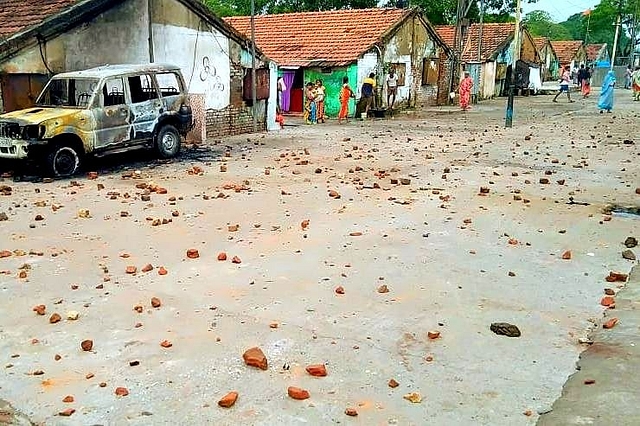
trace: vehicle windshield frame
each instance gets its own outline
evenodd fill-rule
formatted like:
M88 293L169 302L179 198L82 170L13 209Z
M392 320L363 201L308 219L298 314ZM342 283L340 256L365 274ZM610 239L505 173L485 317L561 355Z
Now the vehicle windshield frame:
M98 89L103 79L96 77L72 77L67 76L63 77L53 77L42 90L38 96L35 105L39 107L59 108L76 109L91 109L93 105ZM81 106L65 105L55 105L51 102L47 103L44 102L43 98L53 84L58 81L67 81L67 91L71 80L78 81L91 81L94 83L93 90L89 93L89 98L85 105Z

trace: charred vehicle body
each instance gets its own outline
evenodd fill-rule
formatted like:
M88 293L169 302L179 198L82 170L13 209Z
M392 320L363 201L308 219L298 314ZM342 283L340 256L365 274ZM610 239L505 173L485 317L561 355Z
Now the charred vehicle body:
M179 154L182 139L192 128L193 120L183 77L177 66L151 64L147 65L112 65L76 72L65 73L54 76L45 87L37 99L35 107L0 115L0 158L35 160L46 167L48 173L61 177L70 176L77 172L83 158L88 155L99 156L142 148L155 148L161 157L168 158Z

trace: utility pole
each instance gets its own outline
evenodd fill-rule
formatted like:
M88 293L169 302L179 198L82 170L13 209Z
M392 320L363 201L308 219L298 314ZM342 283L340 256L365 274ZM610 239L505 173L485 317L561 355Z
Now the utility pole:
M256 133L257 131L256 108L257 99L256 84L256 60L255 37L255 0L251 0L251 44L252 64L251 75L252 87L251 86L252 93L252 124L253 132Z
M456 68L460 66L462 54L462 47L464 44L463 35L464 37L463 22L467 10L466 0L458 0L456 18L456 22L453 45L453 56L450 61L449 84L449 93L453 92L454 86L454 81L456 74ZM450 97L449 102L453 101Z
M514 100L516 80L516 69L517 63L520 57L520 41L521 7L521 0L517 0L516 7L516 19L514 31L514 38L513 43L514 47L513 58L511 73L509 84L509 90L506 113L505 124L505 128L511 128L513 122Z
M621 24L621 17L619 13L616 20L616 26L614 40L613 45L613 49L611 61L611 65L610 69L613 70L615 62L617 46L618 42L619 31Z
M477 56L478 62L482 63L482 48L483 32L483 28L484 10L485 4L484 0L480 0L479 32L478 45L478 49Z

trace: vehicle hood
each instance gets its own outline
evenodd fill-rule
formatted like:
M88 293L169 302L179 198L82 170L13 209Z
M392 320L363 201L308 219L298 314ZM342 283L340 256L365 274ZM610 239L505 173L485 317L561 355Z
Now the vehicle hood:
M8 120L19 123L21 125L36 125L48 120L55 119L61 119L75 115L82 111L82 109L68 108L42 107L35 107L31 108L12 112L0 115L0 120Z

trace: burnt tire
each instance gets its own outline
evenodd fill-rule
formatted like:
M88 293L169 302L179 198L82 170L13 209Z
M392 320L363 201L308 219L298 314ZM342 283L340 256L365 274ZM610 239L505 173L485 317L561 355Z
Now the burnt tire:
M70 145L62 145L54 145L48 152L46 158L46 165L49 173L55 177L69 177L78 172L81 162L81 154L77 149Z
M181 136L177 129L171 125L164 125L157 133L155 141L155 146L158 153L162 158L168 158L175 157L180 152L181 144Z

